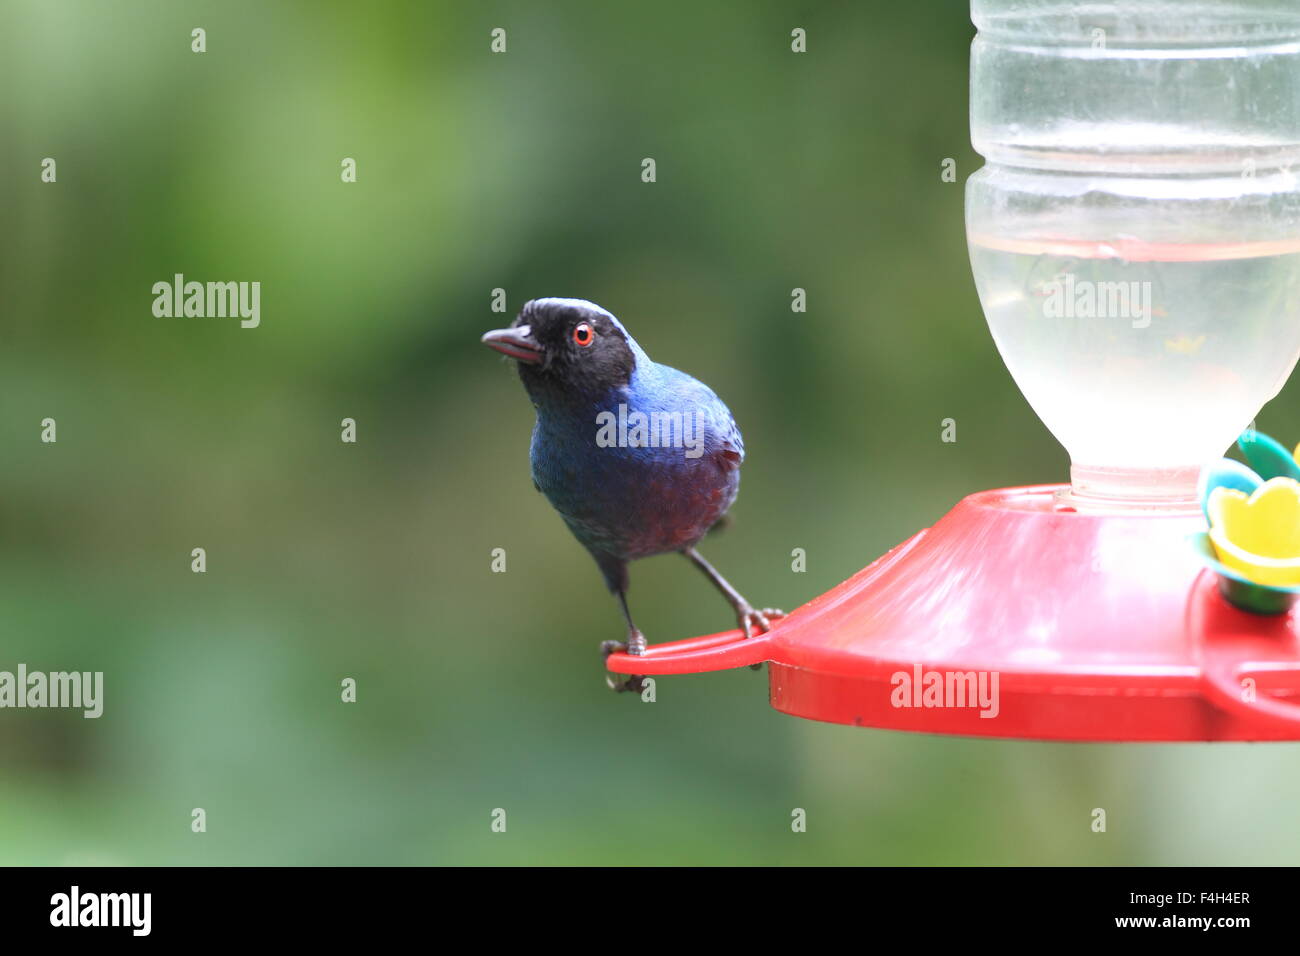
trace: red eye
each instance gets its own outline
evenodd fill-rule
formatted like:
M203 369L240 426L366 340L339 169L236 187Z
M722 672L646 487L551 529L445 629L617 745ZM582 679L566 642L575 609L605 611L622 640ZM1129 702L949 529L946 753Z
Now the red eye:
M580 323L573 329L573 341L581 347L586 347L591 345L594 340L594 331L588 323Z

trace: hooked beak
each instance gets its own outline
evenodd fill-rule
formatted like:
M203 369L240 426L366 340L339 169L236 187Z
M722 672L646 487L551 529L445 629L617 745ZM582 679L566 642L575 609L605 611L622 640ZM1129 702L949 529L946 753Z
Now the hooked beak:
M483 335L481 342L509 357L528 364L539 364L545 352L532 336L530 327L526 325L490 331Z

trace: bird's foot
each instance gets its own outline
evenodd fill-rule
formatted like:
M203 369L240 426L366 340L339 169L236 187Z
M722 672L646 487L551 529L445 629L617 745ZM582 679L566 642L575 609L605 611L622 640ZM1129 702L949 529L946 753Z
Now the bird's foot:
M773 622L784 617L786 613L779 609L769 608L755 609L745 604L737 608L737 619L746 639L752 638L756 627L762 632L770 631Z
M607 660L610 654L617 652L624 653L634 656L640 656L645 653L647 641L638 629L629 630L628 639L624 642L608 640L601 643L602 660ZM606 683L610 689L620 693L625 692L640 693L644 687L644 677L639 675L614 675L606 673Z
M737 619L746 639L751 639L757 626L763 632L770 631L772 622L783 618L786 614L782 610L773 608L755 609L747 604L743 604L737 608ZM750 669L756 671L762 669L762 663L750 664Z

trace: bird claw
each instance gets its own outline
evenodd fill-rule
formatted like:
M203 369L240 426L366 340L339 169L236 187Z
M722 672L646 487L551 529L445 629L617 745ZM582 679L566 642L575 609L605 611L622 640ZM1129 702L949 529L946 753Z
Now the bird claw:
M640 675L627 675L625 680L615 680L613 675L607 673L605 679L608 688L618 693L629 692L640 694L643 690L645 677Z
M753 637L755 627L759 628L761 632L771 631L772 622L785 617L785 611L773 608L755 609L746 605L738 609L737 617L739 625L744 632L745 639L749 639Z
M780 609L768 608L758 610L744 605L738 612L738 622L743 630L746 639L752 638L754 626L758 626L764 632L771 630L771 623L784 617L786 613ZM749 665L751 670L761 670L762 662Z
M637 656L644 655L647 643L640 630L630 629L627 642L608 640L601 643L602 660L606 661L611 654L617 652ZM640 693L644 687L644 675L626 675L625 679L619 679L607 672L605 679L608 687L615 692L629 692Z

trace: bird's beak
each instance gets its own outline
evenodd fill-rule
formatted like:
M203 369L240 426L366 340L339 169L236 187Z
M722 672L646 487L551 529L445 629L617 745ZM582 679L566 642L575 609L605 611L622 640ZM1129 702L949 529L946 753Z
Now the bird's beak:
M490 331L483 335L481 341L485 344L507 356L528 364L539 364L542 360L544 351L540 345L532 336L530 327L526 325Z

